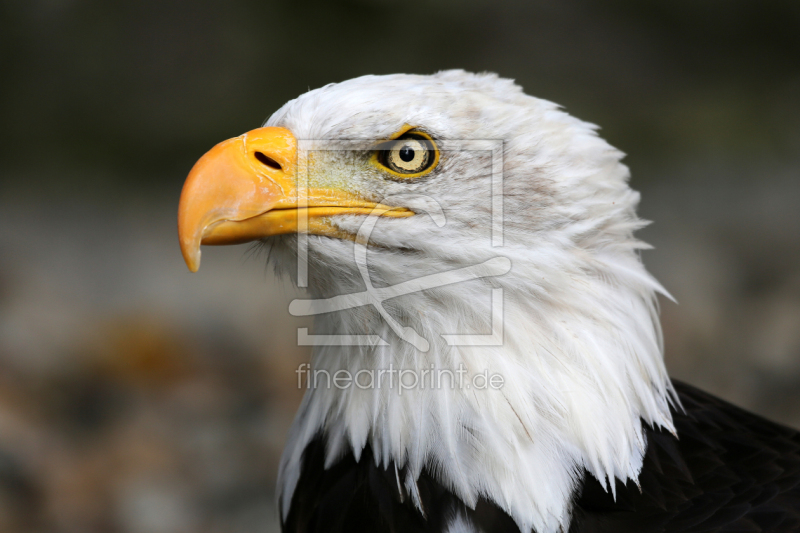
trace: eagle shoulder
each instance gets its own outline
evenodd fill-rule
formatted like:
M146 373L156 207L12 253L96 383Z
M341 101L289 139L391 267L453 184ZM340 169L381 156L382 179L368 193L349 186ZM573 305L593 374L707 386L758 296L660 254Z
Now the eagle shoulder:
M582 491L575 504L570 533L720 532L724 531L781 533L800 531L800 433L743 410L689 385L674 381L675 388L686 412L674 411L673 416L678 438L663 430L646 428L648 445L637 487L634 483L617 481L616 500L591 475L585 478Z

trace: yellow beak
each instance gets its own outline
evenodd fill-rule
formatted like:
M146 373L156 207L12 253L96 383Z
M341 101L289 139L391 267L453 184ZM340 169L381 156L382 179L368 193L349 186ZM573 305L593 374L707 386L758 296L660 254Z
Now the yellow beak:
M285 128L268 127L257 129L218 144L198 160L187 177L181 194L178 212L178 231L182 254L190 271L195 272L200 268L200 244L213 245L238 244L276 235L294 232L304 232L342 238L348 236L329 223L328 217L341 214L358 214L402 217L414 215L408 209L392 207L364 200L350 193L336 189L314 188L297 190L297 142L293 134Z

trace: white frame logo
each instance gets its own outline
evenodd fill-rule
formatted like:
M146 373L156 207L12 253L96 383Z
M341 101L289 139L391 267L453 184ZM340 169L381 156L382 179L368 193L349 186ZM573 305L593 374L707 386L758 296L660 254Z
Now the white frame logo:
M382 288L374 288L367 266L367 245L371 233L378 221L379 216L366 216L357 234L354 249L354 258L367 290L358 293L341 295L325 299L295 299L290 303L289 312L294 316L308 316L344 310L371 304L399 338L425 353L430 349L430 342L413 329L402 325L386 311L382 302L395 297L475 279L502 275L511 271L511 261L507 257L497 256L481 263L462 268L425 276ZM313 151L374 150L376 142L365 141L298 140L298 168L303 169L298 176L298 263L297 286L303 288L308 287L308 234L301 229L308 227L308 154ZM447 140L447 151L479 151L491 153L491 226L491 248L503 247L503 140L469 140L457 141ZM498 346L503 344L503 288L493 288L491 292L492 333L488 334L439 334L449 346ZM308 334L308 328L298 328L298 346L343 346L388 345L386 340L377 335ZM428 214L440 228L446 223L442 208L435 199L412 194L385 198L381 201L398 206L400 200L412 197L431 200Z

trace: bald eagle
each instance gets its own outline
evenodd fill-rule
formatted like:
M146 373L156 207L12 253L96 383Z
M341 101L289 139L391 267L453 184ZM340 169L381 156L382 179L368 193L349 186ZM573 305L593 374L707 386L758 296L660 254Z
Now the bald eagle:
M277 270L308 290L309 299L292 302L293 313L315 315L314 335L297 335L315 346L303 387L307 389L289 436L279 469L278 504L283 531L647 532L800 531L800 435L682 383L671 381L664 366L656 296L668 294L643 266L638 252L647 246L632 235L644 224L634 212L640 196L628 186L629 173L620 153L599 137L594 126L568 115L555 104L526 95L514 82L489 74L446 71L431 75L366 76L313 90L284 105L261 127L215 146L191 169L180 198L178 225L181 250L190 271L199 268L201 245L260 241Z

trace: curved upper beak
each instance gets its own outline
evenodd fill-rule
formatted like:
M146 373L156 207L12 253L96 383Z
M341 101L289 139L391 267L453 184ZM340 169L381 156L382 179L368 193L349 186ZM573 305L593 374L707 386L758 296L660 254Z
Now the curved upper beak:
M188 267L193 273L200 267L200 244L237 244L275 235L298 231L340 237L344 235L327 221L329 216L340 214L371 214L387 216L412 216L412 212L403 208L399 209L368 201L342 190L321 188L297 189L297 141L292 133L284 128L266 127L257 129L218 144L199 159L190 172L183 186L178 209L178 229L181 251Z

